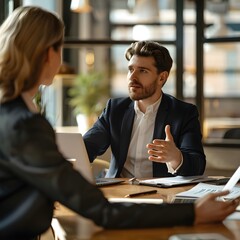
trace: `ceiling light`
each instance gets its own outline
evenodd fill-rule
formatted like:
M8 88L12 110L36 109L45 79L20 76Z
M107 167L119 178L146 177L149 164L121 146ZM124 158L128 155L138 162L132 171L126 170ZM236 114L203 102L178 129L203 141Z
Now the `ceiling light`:
M92 7L89 5L89 1L87 0L73 0L71 1L71 5L70 7L73 12L80 13L87 13L92 11Z

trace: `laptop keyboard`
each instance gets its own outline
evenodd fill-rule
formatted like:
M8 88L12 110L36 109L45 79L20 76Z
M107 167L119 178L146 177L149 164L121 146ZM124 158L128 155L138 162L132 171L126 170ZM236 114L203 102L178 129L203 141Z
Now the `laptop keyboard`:
M230 178L228 177L225 178L217 179L209 182L209 184L220 185L224 185L228 182Z
M197 200L196 199L188 198L175 198L172 203L193 203Z

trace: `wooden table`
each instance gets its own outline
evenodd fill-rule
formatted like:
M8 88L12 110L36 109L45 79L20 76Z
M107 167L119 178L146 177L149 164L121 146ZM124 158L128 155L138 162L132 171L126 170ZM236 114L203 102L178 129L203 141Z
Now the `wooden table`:
M113 240L111 239L120 240L166 240L172 235L176 234L197 233L218 233L223 235L229 239L240 239L240 221L230 220L226 220L222 223L201 225L195 226L160 228L142 229L120 230L105 230L95 225L89 220L83 218L60 205L56 211L56 216L62 226L67 234L66 240L90 239L93 240ZM155 194L140 196L146 198L162 198L166 202L170 202L173 200L176 193L184 191L194 186L192 185L165 189L139 185L130 185L127 180L126 182L116 185L101 187L101 189L107 198L114 197L123 197L127 194L147 190L156 189L157 193Z

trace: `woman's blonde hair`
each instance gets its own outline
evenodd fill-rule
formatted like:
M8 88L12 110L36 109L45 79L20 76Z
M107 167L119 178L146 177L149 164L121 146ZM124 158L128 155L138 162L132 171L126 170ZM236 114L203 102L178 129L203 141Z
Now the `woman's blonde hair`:
M31 89L37 84L49 47L53 47L56 52L63 43L64 29L64 25L61 19L55 14L38 7L27 6L18 8L6 19L0 27L0 103L2 103L13 99L19 96L24 91Z

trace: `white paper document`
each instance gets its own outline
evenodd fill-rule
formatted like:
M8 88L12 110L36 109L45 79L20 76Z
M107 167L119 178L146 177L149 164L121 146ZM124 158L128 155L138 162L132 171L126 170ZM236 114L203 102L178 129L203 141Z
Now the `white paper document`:
M239 211L235 211L235 212L229 215L226 219L229 220L240 220L240 212Z
M168 240L229 240L229 238L227 238L221 234L217 233L193 233L191 234L179 234L170 236Z
M124 202L139 203L157 204L159 204L163 203L163 200L161 199L155 199L151 198L153 199L143 198L108 198L109 202L115 203L115 202L119 203L117 202Z
M202 197L209 193L212 193L219 192L223 191L224 186L218 186L210 184L202 183L200 183L198 184L189 190L187 191L176 194L176 197L193 198L197 198ZM229 200L234 199L240 196L240 187L238 186L234 186L236 187L233 187L228 195L224 196L224 200Z
M179 176L171 177L159 178L143 180L139 181L139 184L144 185L154 186L159 187L172 187L180 185L191 184L195 183L211 181L216 180L216 179L208 177L203 175L198 175L200 176Z

